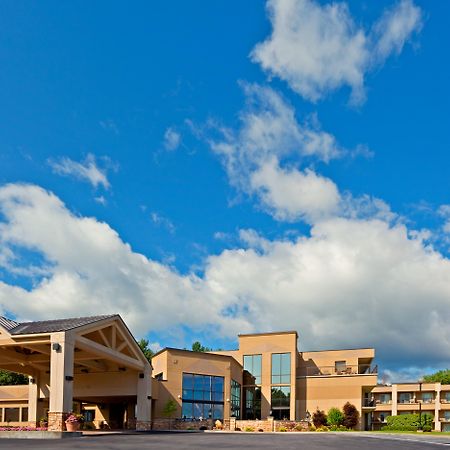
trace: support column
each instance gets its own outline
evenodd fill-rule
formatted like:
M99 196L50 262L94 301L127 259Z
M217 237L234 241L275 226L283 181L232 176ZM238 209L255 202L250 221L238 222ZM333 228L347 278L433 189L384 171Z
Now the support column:
M49 431L64 431L65 427L65 419L67 414L72 411L73 405L73 376L74 354L74 337L69 333L62 332L51 334L51 341L50 378L50 397L48 419L48 427Z
M396 384L392 384L392 416L396 416L397 414L398 397L397 392L397 386Z
M435 400L435 405L434 420L435 420L434 424L435 426L434 431L441 431L441 423L440 418L439 416L441 407L440 403L441 383L435 383L435 389L436 393Z
M39 380L37 376L29 377L28 402L28 421L30 426L34 427L39 425L38 409L39 389Z
M146 431L151 429L151 367L148 363L145 367L144 371L138 374L137 387L137 397L136 420L136 430L141 431Z

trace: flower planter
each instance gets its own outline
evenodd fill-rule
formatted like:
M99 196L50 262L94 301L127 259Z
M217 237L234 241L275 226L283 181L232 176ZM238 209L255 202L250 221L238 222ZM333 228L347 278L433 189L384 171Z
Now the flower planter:
M79 430L80 426L80 423L78 422L70 422L66 421L66 430L70 432L74 432Z

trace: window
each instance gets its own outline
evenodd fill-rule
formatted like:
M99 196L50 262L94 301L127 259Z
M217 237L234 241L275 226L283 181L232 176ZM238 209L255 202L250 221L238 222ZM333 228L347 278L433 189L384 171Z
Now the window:
M244 355L244 371L247 371L244 374L244 385L261 385L261 355Z
M383 404L389 404L391 401L391 394L389 393L381 393L383 394L379 394L379 398L378 403Z
M446 402L450 403L450 391L446 391L441 393L441 401L442 399L445 403Z
M244 391L244 419L251 420L257 419L261 419L261 391L259 387L245 387L243 391Z
M432 403L434 400L434 393L432 392L423 392L421 396L422 398L423 403Z
M21 420L23 422L27 422L28 420L28 408L26 407L24 407L20 410L22 411Z
M231 382L231 417L236 417L234 418L240 419L241 396L241 385L233 379Z
M413 398L413 397L411 393L399 393L398 398L398 402L401 403L411 403Z
M272 356L272 384L290 384L291 380L291 353L273 353Z
M85 422L90 422L94 421L95 415L95 411L93 410L84 410L83 413Z
M287 386L279 386L271 388L271 404L272 414L274 418L278 420L289 419L290 417L290 404L291 388Z
M446 410L446 412L445 410L443 416L446 421L450 421L450 410Z
M19 408L5 408L5 422L19 422L19 412L20 412Z
M339 374L344 373L347 369L346 361L335 361L335 372Z
M183 373L182 386L182 417L186 419L210 418L217 419L223 419L224 395L224 377L194 374L187 373Z

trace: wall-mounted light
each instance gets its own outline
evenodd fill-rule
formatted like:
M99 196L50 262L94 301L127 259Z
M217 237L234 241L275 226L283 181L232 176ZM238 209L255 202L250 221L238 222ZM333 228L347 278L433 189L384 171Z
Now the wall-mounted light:
M53 343L52 345L52 349L57 352L59 352L61 349L61 345L58 343Z
M226 402L230 402L230 399L228 398L227 397Z
M178 395L177 398L180 399L183 397L180 395Z
M152 399L152 396L147 396L147 399L150 400Z
M69 375L66 375L65 378L66 381L73 381L74 379L74 377Z
M145 378L145 374L143 373L139 373L139 378L141 379Z

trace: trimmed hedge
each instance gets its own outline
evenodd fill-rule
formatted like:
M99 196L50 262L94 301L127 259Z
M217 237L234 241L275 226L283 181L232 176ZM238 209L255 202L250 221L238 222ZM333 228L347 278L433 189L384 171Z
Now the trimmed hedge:
M417 431L420 425L419 420L419 414L404 414L406 415L388 416L386 419L387 425L381 429L387 431L391 430L400 431ZM434 417L426 413L422 413L422 428L431 426Z

